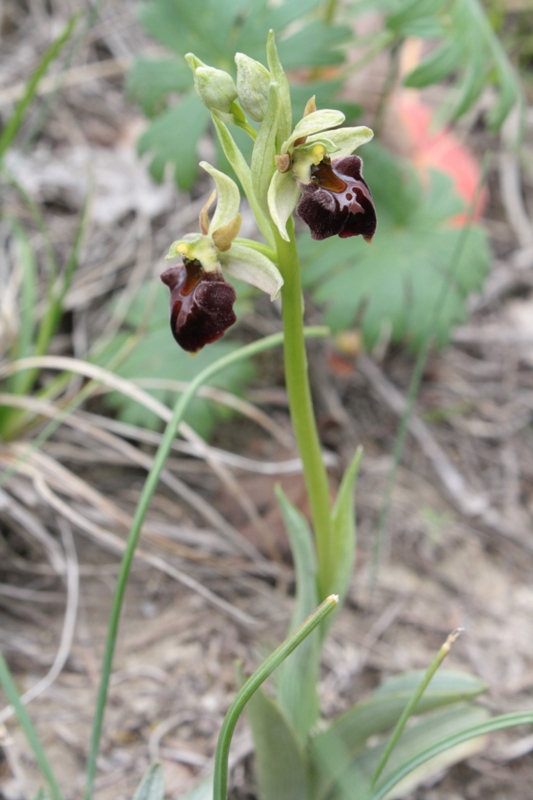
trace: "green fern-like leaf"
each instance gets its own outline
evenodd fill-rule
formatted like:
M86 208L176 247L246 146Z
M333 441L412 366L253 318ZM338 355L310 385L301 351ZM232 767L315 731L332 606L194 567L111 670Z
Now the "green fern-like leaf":
M416 350L431 336L439 346L447 343L453 326L464 320L466 311L465 301L469 293L480 288L490 262L486 233L476 225L466 229L453 224L453 216L464 209L447 175L436 171L432 174L430 187L423 188L414 172L373 144L365 150L365 177L372 188L379 219L378 230L370 247L359 241L334 238L314 243L306 233L300 238L304 281L318 303L325 307L325 321L336 331L359 323L367 346L371 347L386 330L394 341L406 341Z

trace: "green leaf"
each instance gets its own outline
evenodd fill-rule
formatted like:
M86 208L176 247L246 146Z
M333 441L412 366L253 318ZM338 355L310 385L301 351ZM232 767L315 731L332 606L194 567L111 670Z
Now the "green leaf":
M43 748L42 743L36 731L26 708L22 702L12 675L2 653L0 653L0 683L8 702L13 708L24 735L37 763L41 775L48 785L49 794L52 800L63 800L63 796L50 763Z
M213 800L213 774L210 773L183 796L179 800Z
M443 5L442 0L402 0L402 2L394 2L389 4L393 9L392 13L386 18L386 26L402 37L412 36L424 38L434 38L443 32L439 20L439 12L443 13Z
M169 325L168 289L150 284L142 285L134 299L124 322L133 331L137 331L143 324L146 328L129 354L114 370L120 376L128 379L149 378L189 381L209 364L214 362L224 355L239 348L239 343L225 340L213 343L193 356L180 349L172 336ZM148 428L161 428L160 418L123 394L114 392L106 396L106 401L117 413L121 420ZM216 421L228 412L197 396L186 413L185 419L202 437L208 437ZM217 378L217 386L238 393L253 374L253 366L248 362L231 367ZM119 353L131 334L124 332L113 339L99 356L98 363L104 366ZM147 391L162 402L172 405L176 394L163 389L147 389ZM143 319L149 305L150 293L156 291L154 305L147 321Z
M451 708L437 711L405 730L391 755L384 772L384 780L396 769L413 758L422 750L455 733L486 721L489 713L485 708L464 704L460 704ZM428 760L418 770L413 772L387 796L387 800L398 800L414 789L421 782L427 779L433 774L477 752L484 744L479 740L466 747L462 747L457 750L447 750L434 760ZM380 744L369 748L354 761L358 776L362 774L369 780L385 745ZM334 793L331 800L349 800L343 793Z
M155 155L151 165L152 176L157 180L162 180L166 164L170 162L174 163L176 183L184 190L192 186L197 176L197 161L196 150L198 141L205 131L210 117L209 111L205 108L192 90L172 107L159 116L141 137L138 144L140 155L150 151Z
M155 60L143 58L137 58L128 76L126 86L129 97L141 106L145 114L150 117L163 109L166 98L172 92L184 92L192 86L192 79L191 72L187 65L174 59L165 59Z
M358 704L333 720L326 730L317 734L312 741L311 757L321 775L319 784L322 788L316 797L325 797L329 786L349 769L357 754L361 752L370 737L387 731L395 725L425 673L421 671L416 671L387 680L369 699ZM473 676L464 673L442 670L434 676L416 707L415 715L423 714L435 709L469 700L486 691L486 685Z
M445 43L429 55L426 59L407 75L403 82L405 86L413 88L422 88L438 82L446 78L459 66L463 50L461 43L454 40Z
M156 762L151 765L145 773L134 795L133 800L163 800L164 796L164 773L162 763Z
M413 770L430 759L444 752L473 738L485 735L494 732L522 725L533 725L533 712L517 712L497 717L477 724L467 728L462 728L440 740L432 746L419 750L417 754L391 773L389 777L382 781L374 791L371 800L382 800L392 797L390 793L404 777L409 775Z
M407 341L414 350L422 346L431 335L439 347L448 341L453 326L463 321L466 313L466 300L469 292L479 289L491 262L486 235L480 227L461 228L453 223L453 216L462 210L462 202L455 193L450 178L442 172L432 171L430 186L422 187L414 172L401 166L372 143L364 149L365 177L372 190L379 220L377 233L370 247L360 240L329 239L322 242L312 241L308 235L300 238L304 285L312 290L315 301L325 306L325 322L335 330L346 329L358 321L367 347L372 347L386 329L394 341Z
M306 758L295 733L277 703L260 688L255 692L246 705L245 712L252 732L255 748L257 778L262 800L302 800L309 797L308 777Z
M497 100L489 114L489 123L494 129L500 126L512 108L520 100L520 89L518 79L500 42L491 26L490 20L479 0L453 0L447 9L431 9L431 0L416 0L389 17L386 24L404 35L416 35L412 32L408 34L403 26L402 19L415 16L426 5L429 12L440 18L442 29L430 38L441 39L441 45L404 79L405 86L422 87L449 77L452 73L459 90L457 99L451 103L448 117L455 120L469 110L478 98L485 87L493 83L497 89ZM399 28L394 27L399 19Z
M72 35L80 16L77 12L71 18L62 32L48 48L45 52L28 81L21 97L16 104L14 111L4 124L0 136L0 170L4 155L17 133L36 94L39 84L53 61L57 59L65 45Z
M344 474L331 515L331 534L328 546L328 569L320 572L321 584L321 594L324 598L333 592L339 595L339 608L345 598L352 575L356 544L355 505L354 493L356 480L363 452L359 447L354 458Z
M291 724L302 746L305 745L311 728L318 718L319 708L317 693L317 686L319 674L320 644L318 631L314 631L281 665L277 670L276 688L277 699L280 707ZM294 561L296 588L295 605L289 629L289 633L295 630L313 611L319 603L317 588L316 557L313 539L306 519L290 502L279 486L276 489L276 496L280 506Z
M315 19L292 35L279 41L278 48L280 60L286 70L293 70L305 67L323 67L342 63L344 59L340 46L347 43L353 39L353 32L350 27L340 25L326 26L323 21Z

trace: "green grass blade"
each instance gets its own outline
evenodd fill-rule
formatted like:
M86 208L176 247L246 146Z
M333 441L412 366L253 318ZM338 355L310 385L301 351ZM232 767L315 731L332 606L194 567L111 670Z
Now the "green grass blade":
M17 133L25 117L26 112L34 98L39 84L51 63L56 59L71 36L80 15L75 13L61 34L46 51L27 83L24 93L17 104L13 113L7 122L0 136L0 170L4 155Z
M35 350L35 355L43 355L47 352L50 341L57 328L61 318L65 296L71 284L74 273L78 264L80 251L86 229L88 205L88 198L86 198L76 231L73 245L63 274L57 288L49 286L48 304L37 335Z
M33 752L42 775L49 787L50 795L53 800L63 800L62 794L50 764L44 751L42 744L25 707L21 701L11 673L1 653L0 654L0 680L8 701L12 705L27 740Z
M450 651L453 643L459 634L459 629L450 635L440 649L438 653L426 672L422 680L412 695L393 731L376 768L372 776L371 783L373 789L398 741L409 719L413 714L418 703L436 672Z
M192 380L187 390L178 400L174 408L173 415L166 428L152 466L144 485L129 533L124 554L122 559L112 606L103 660L88 761L84 800L92 800L96 768L96 762L102 730L105 708L121 610L125 591L141 528L161 473L187 406L193 398L198 388L224 369L239 361L250 358L259 353L283 343L283 333L278 333L255 342L229 354L215 363L210 365ZM322 337L328 335L328 329L323 327L307 328L307 337Z

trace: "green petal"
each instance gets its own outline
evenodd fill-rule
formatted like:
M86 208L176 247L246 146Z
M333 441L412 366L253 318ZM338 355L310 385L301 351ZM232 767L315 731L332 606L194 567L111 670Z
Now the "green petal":
M343 157L352 153L360 146L370 141L374 135L372 130L364 126L352 127L341 128L337 130L327 130L327 138L338 148L335 152L335 158ZM321 134L315 134L310 136L306 143L322 140Z
M298 122L291 135L287 141L282 145L281 152L286 152L292 143L297 139L303 136L309 136L327 130L329 139L333 131L328 130L343 123L345 119L345 115L340 111L331 109L322 109L314 112L308 115Z
M220 261L224 272L228 275L248 283L269 294L272 301L276 298L283 284L283 279L278 269L271 260L258 251L241 244L234 243L228 252L220 254Z
M296 205L300 192L296 181L292 172L282 173L276 171L271 181L268 193L268 204L271 217L277 227L282 238L289 242L289 237L286 230L286 224Z
M199 165L215 180L217 191L217 203L216 210L209 226L208 234L212 234L215 231L231 222L238 214L240 202L240 193L238 187L232 179L203 160Z

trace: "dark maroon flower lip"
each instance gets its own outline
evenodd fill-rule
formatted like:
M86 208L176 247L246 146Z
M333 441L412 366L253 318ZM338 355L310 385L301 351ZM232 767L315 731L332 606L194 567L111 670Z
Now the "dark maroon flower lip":
M316 166L311 166L311 182L306 184L300 183L302 194L296 208L298 214L310 228L312 239L320 240L336 235L342 238L360 235L370 244L375 233L377 225L376 213L370 190L362 176L362 160L357 156L353 155L331 160L325 158Z
M236 294L234 288L224 280L221 273L204 270L201 263L196 259L192 260L184 258L184 264L167 269L161 276L161 280L170 288L171 331L178 344L186 351L196 353L207 344L214 342L222 336L228 328L236 322L236 316L233 310Z

